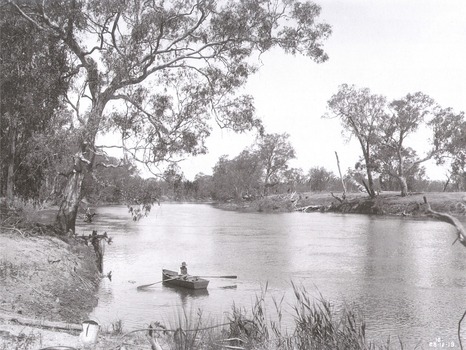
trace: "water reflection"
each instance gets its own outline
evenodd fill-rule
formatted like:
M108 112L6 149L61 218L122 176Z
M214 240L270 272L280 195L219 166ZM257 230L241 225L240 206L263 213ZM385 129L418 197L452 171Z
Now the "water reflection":
M188 301L198 298L204 298L208 296L209 294L208 290L206 289L193 290L185 288L181 288L172 286L163 286L164 290L170 293L174 293L178 295L180 299L181 304L185 309L189 306Z

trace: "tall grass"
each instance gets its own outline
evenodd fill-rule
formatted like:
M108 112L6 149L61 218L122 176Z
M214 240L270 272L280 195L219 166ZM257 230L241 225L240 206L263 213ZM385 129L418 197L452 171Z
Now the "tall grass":
M311 350L315 349L324 350L363 350L390 349L390 343L379 346L369 343L366 337L366 325L362 317L353 308L346 306L337 311L323 297L313 298L304 287L292 283L295 301L290 310L285 310L283 304L283 297L279 299L273 298L273 307L268 310L266 302L267 286L257 295L254 303L250 310L234 305L228 316L228 324L217 328L213 327L206 327L205 321L200 314L189 316L186 312L180 313L175 325L170 326L177 330L166 347L172 350L203 349L219 349L276 350ZM284 312L291 312L292 320L284 325L282 318Z
M346 307L338 314L333 311L331 304L322 297L313 301L303 286L299 288L293 284L294 291L297 302L293 309L295 313L294 318L296 328L292 338L294 344L294 348L301 349L365 349L370 348L366 342L365 327L365 323L355 311Z

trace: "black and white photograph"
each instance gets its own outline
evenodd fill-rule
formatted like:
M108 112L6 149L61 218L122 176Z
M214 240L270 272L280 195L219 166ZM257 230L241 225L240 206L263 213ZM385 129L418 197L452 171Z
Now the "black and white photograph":
M0 0L0 350L395 350L466 349L466 0Z

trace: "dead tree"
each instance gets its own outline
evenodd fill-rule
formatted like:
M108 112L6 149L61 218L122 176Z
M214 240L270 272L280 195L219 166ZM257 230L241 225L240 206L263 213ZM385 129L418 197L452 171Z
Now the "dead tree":
M104 272L103 271L103 241L109 244L113 243L112 242L112 238L108 236L106 231L103 235L98 235L96 230L93 230L89 236L84 236L77 237L85 240L86 246L90 242L94 249L96 256L96 264L100 273ZM111 275L107 275L111 280Z
M337 152L335 150L335 153L338 169L343 189L342 199L345 200L346 198L346 191L347 193L346 187L341 171L339 159ZM333 192L332 195L333 197ZM334 197L336 198L335 195ZM338 197L337 199L339 199Z
M466 247L466 230L460 221L455 217L451 215L444 213L438 212L433 210L428 202L426 197L424 195L424 202L426 206L426 213L430 216L440 221L448 223L452 225L456 228L458 236L454 242L459 241L462 245Z

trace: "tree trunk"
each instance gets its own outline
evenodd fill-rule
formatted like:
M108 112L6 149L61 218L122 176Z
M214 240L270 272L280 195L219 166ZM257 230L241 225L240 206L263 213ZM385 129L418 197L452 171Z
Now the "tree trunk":
M343 189L343 193L342 197L344 201L346 198L346 192L347 192L345 183L341 172L339 158L337 152L335 151L336 158L337 162L338 169Z
M9 159L7 175L6 184L6 198L8 205L13 203L14 197L15 169L14 164L15 166L16 143L16 121L12 117L11 129L9 137L10 139L10 155Z
M91 111L86 125L85 126L87 133L85 138L81 141L80 150L74 157L74 164L72 172L68 175L68 179L64 191L63 199L60 206L56 219L55 225L63 235L68 234L69 231L75 232L75 224L81 198L84 177L87 172L92 171L95 155L95 141L103 111L105 106L106 100L97 98Z
M63 234L67 234L71 230L74 234L75 230L75 224L81 198L81 193L82 185L84 177L84 173L80 171L73 170L72 174L69 176L68 181L64 190L64 197L60 206L56 219L56 225Z
M93 149L93 142L92 146L86 142L81 143L81 149L74 157L74 163L73 170L68 175L68 179L64 191L63 198L56 219L55 225L63 235L68 234L70 230L74 233L75 231L75 223L81 199L81 195L85 174L92 169L94 158L94 154L91 150Z
M370 197L373 198L376 196L376 193L374 189L374 183L372 175L372 173L369 169L367 172L368 176L368 189Z
M373 180L371 167L368 156L365 156L366 167L366 171L368 180L367 189L368 193L371 198L374 198L376 195L374 188L374 182Z
M14 176L14 156L12 153L8 166L7 178L6 185L6 199L8 204L14 203L13 202L14 198L14 181L15 183Z
M401 195L402 197L406 197L408 194L408 187L406 179L404 176L399 176L398 179L400 184L401 190Z
M269 192L269 174L267 173L265 177L264 184L264 193L263 191L264 196L268 196Z
M451 179L451 176L448 176L444 186L443 188L443 192L446 192Z

